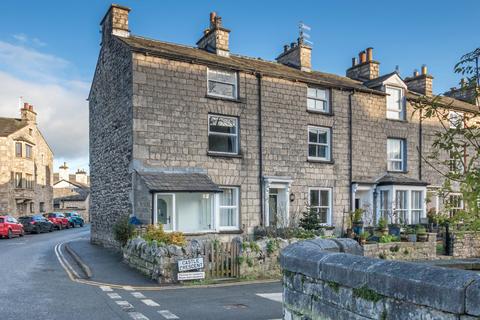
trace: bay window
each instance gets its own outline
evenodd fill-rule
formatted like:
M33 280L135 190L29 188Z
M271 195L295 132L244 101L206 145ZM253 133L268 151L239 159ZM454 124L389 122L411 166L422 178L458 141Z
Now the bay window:
M396 203L395 211L396 221L392 221L392 222L399 223L405 223L409 221L408 216L408 192L404 190L397 190L395 194L396 198L395 205Z
M411 208L412 212L412 224L416 224L420 223L420 219L422 218L423 210L423 203L424 201L423 196L423 192L419 191L412 191L411 197L412 199L412 204Z
M234 117L223 116L210 114L208 117L208 151L210 152L228 154L238 154L239 135L238 132L238 118Z
M310 188L309 193L309 208L318 214L321 222L326 225L331 225L332 221L331 217L332 207L332 195L331 188Z
M417 224L421 222L421 219L426 217L425 199L426 187L416 186L390 185L383 185L378 187L378 196L377 200L379 216L387 219L389 223L404 224Z
M208 91L208 95L220 97L233 99L237 99L238 84L237 79L237 73L232 71L208 69L207 73Z

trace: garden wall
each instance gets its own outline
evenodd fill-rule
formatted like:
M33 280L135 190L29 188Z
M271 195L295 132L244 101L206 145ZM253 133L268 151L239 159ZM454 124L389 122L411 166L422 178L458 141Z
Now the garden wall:
M280 261L283 270L284 298L284 320L307 319L400 319L457 319L470 320L477 319L480 315L480 275L467 271L442 268L409 262L389 261L358 256L362 249L352 240L345 239L342 247L335 241L317 239L304 241L290 245L281 252Z
M428 241L424 242L402 242L382 243L366 244L363 246L364 252L364 256L389 260L403 260L407 261L414 260L431 260L436 259L436 233L428 233Z
M480 258L480 232L469 232L456 232L452 233L453 237L452 244L452 253L453 257L458 258Z

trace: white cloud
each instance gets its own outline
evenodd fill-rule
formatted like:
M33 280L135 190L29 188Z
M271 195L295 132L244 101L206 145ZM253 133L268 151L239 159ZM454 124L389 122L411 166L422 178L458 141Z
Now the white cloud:
M25 101L33 105L37 115L37 121L40 129L54 152L55 160L65 161L77 164L85 169L88 162L88 104L86 100L90 84L79 79L71 79L67 76L69 71L73 67L71 63L57 56L46 54L22 45L17 45L6 42L0 40L0 116L7 117L19 117L18 97L23 96ZM69 167L73 170L77 169L73 165ZM56 161L56 170L60 161Z

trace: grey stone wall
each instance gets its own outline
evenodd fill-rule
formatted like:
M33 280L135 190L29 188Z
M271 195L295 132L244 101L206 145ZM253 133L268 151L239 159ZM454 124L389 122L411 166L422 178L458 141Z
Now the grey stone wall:
M113 239L112 226L120 216L131 214L132 210L132 183L129 171L129 165L132 155L132 67L131 52L119 40L112 37L106 37L103 42L89 98L90 153L91 193L91 202L90 213L92 221L91 241L106 246L119 246Z
M458 258L480 258L480 232L453 232L452 253L453 257Z
M284 319L341 319L477 319L480 315L480 276L473 272L429 266L406 262L381 260L356 256L348 253L356 246L347 247L338 245L327 240L312 240L292 244L281 252L280 262L284 272L283 282L284 288Z
M381 243L367 244L363 245L364 256L368 257L377 258L388 260L401 260L405 261L412 260L432 260L437 258L436 251L436 233L430 233L426 242L403 242Z

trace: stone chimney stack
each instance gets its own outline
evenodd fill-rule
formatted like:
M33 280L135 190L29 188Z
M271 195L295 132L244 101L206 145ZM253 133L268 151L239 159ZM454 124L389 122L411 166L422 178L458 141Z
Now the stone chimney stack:
M33 105L27 104L29 103L24 103L23 107L20 110L21 114L21 118L22 120L32 124L36 124L36 115L38 115L34 112Z
M298 38L296 43L292 42L289 47L289 45L284 45L284 51L276 58L277 62L287 66L293 67L299 69L303 71L309 72L312 70L311 59L311 53L312 49L309 45L304 42L302 38Z
M64 164L59 167L59 180L62 180L69 181L69 169L65 161Z
M379 62L374 60L373 59L373 49L374 48L370 47L365 50L360 52L359 55L358 62L354 57L352 60L352 66L346 72L346 76L352 79L362 81L366 81L374 79L379 77Z
M421 73L420 74L415 70L412 77L409 77L404 80L409 90L426 96L433 96L433 76L429 75L427 71L427 66L423 65L421 69Z
M76 182L78 182L87 185L88 183L86 171L78 169L75 175Z
M128 24L128 15L131 9L127 7L121 6L116 4L112 4L105 15L100 24L102 31L102 44L113 35L121 37L130 37L130 32Z
M455 87L450 89L450 91L445 92L444 95L450 97L463 101L473 104L480 107L480 88L474 83L473 85L466 83L465 79L462 78L460 88Z
M209 28L204 31L204 35L202 37L197 43L198 48L214 53L221 56L229 57L229 36L230 30L223 28L222 23L222 18L214 12L210 12L210 21Z

